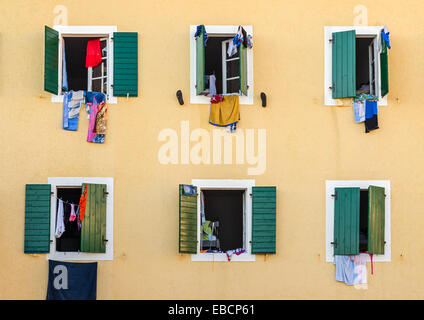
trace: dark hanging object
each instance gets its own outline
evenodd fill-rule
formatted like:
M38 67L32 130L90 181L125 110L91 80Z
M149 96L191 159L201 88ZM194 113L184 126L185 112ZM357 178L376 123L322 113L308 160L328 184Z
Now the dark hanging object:
M176 93L176 95L178 99L179 104L181 105L185 104L184 103L181 90L178 90Z
M266 107L266 94L263 92L262 91L260 95L262 102L262 107Z

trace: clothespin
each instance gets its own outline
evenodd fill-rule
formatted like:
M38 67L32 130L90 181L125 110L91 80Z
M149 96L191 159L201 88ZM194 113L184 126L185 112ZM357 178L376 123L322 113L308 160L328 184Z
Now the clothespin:
M127 101L129 97L129 93L127 93Z
M264 262L266 262L266 259L267 255L265 253L264 258Z

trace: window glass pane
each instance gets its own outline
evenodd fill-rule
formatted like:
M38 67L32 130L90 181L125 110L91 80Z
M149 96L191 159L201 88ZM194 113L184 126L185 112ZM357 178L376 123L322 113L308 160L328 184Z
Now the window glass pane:
M102 92L101 89L101 79L97 79L92 81L92 91L97 92Z
M237 53L236 53L230 57L228 54L228 51L229 43L226 43L226 59L229 59L239 57L239 48L237 48ZM231 41L233 40L232 38Z
M240 83L239 79L235 79L233 80L228 80L227 83L227 93L239 93Z
M106 75L106 71L107 67L106 61L104 61L95 67L93 67L93 78L99 77L102 76L102 66L103 64L103 69L104 71L103 75Z
M227 78L231 78L234 77L239 76L240 72L239 71L239 59L235 60L229 61L227 63L227 69L226 76Z

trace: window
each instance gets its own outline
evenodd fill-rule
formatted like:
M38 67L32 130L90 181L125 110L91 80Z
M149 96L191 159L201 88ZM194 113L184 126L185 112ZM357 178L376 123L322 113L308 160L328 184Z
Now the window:
M255 261L255 254L275 254L276 222L276 187L255 187L255 180L192 180L194 193L190 195L184 193L184 186L180 184L179 197L179 253L192 254L192 261L228 261L225 251L236 249L244 249L245 253L231 256L231 261ZM222 253L212 253L200 252L207 249L222 251Z
M376 181L326 181L326 220L327 224L326 235L326 260L333 263L334 255L355 255L365 251L374 255L373 260L378 261L391 261L390 228L390 181L378 180Z
M379 98L379 105L387 105L388 81L387 47L381 36L382 27L376 27L325 27L325 79L324 83L325 87L325 105L336 105L344 103L336 99L345 98L352 98L361 93L373 94Z
M25 253L47 253L47 259L60 260L113 260L113 178L48 178L48 185L27 185L26 196L25 244ZM69 222L70 205L64 204L65 231L60 238L55 238L55 233L57 216L58 198L69 203L78 204L82 189L87 189L87 205L84 218L80 231L75 222Z
M45 26L45 56L44 89L52 94L52 102L63 102L63 88L62 83L65 72L68 80L68 90L83 90L100 92L105 93L108 103L117 103L117 96L138 96L138 34L133 32L116 32L117 28L113 26L55 26L53 29ZM88 40L100 39L102 62L94 67L86 68L85 63Z
M190 28L190 102L197 104L210 104L210 98L203 96L209 93L209 79L210 75L214 74L216 78L216 86L217 94L223 94L240 93L240 104L253 104L253 48L246 48L239 46L236 54L229 56L227 52L229 44L237 32L239 26L205 26L208 37L206 47L202 36L194 38L198 26L192 25ZM242 26L246 31L246 33L253 36L251 26Z

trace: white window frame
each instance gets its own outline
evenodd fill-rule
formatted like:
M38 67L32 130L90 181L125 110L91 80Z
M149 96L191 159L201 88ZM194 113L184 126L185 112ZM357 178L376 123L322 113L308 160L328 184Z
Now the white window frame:
M210 104L210 97L200 95L196 95L196 41L194 36L198 25L190 25L190 104ZM253 105L253 55L253 47L247 50L247 83L248 87L247 92L247 96L241 95L239 99L239 104L244 105ZM205 27L208 37L228 35L230 37L234 37L238 30L239 26L231 25L205 25ZM250 26L243 26L247 34L253 35L253 28Z
M378 47L378 41L381 41L381 31L384 26L325 26L324 29L324 102L326 106L332 106L343 105L346 103L343 98L339 99L332 99L332 91L330 88L332 85L332 43L331 41L333 32L338 32L355 30L356 34L356 37L377 37L377 49ZM379 101L378 99L378 106L387 106L387 95L383 98L381 98L381 69L380 54L377 54L376 58L378 74L377 80ZM378 50L373 52L378 53Z
M391 213L391 209L390 205L391 195L390 180L326 180L326 262L334 262L334 246L330 243L334 241L334 204L335 200L333 196L335 193L335 188L348 187L358 187L365 190L371 185L385 188L385 240L384 255L373 255L373 262L391 262L391 221L390 217ZM368 261L370 261L370 257L368 255Z
M53 29L59 32L59 36L58 71L58 89L59 95L51 94L51 101L63 103L62 85L62 66L63 44L63 37L97 37L101 38L106 37L108 38L107 43L108 50L107 57L107 81L108 83L106 96L107 98L107 103L116 104L118 98L113 96L113 33L118 31L116 26L59 26L55 25Z
M231 57L227 59L227 53L226 46L227 42L229 44L232 39L228 39L230 40L225 40L221 42L222 52L222 82L223 94L227 94L227 81L235 80L236 79L240 79L240 75L235 77L229 78L227 78L227 63L231 61L240 60L240 55L237 57Z
M51 186L51 191L53 195L51 203L50 226L50 239L53 240L50 244L50 253L48 253L46 257L47 259L58 260L83 261L90 260L96 261L105 260L113 260L113 178L109 177L49 177L48 182ZM57 199L57 188L64 187L82 187L82 183L106 184L108 194L106 198L106 239L108 240L106 243L106 253L70 252L62 252L56 251L56 242L55 233L57 210L56 197Z
M197 200L197 212L198 216L197 221L197 254L192 254L191 257L192 261L214 261L219 262L224 261L228 261L226 253L200 253L200 245L201 213L200 194L202 190L245 190L244 203L245 216L244 225L244 244L246 252L239 255L234 254L230 257L232 262L241 261L247 262L256 260L255 255L251 254L252 226L252 200L250 195L252 194L252 187L255 186L255 180L224 180L214 179L210 180L196 179L192 179L192 185L197 187L197 191L198 195Z

